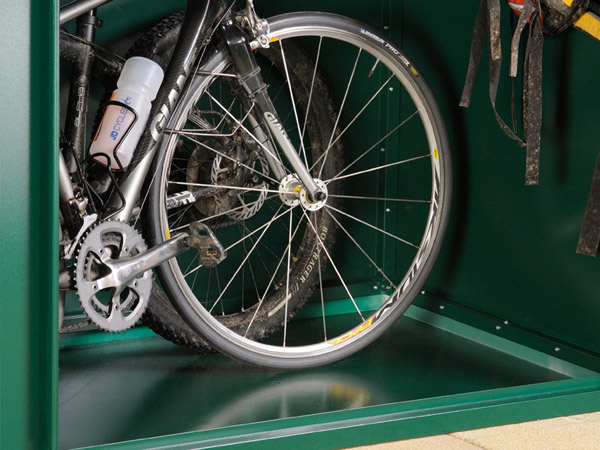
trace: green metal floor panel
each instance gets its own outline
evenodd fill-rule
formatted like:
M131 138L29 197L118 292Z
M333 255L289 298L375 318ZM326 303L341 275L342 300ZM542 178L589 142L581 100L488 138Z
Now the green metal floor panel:
M445 403L439 398L474 392L562 380L567 380L567 376L410 318L403 318L375 344L347 360L329 367L295 372L280 372L260 369L241 364L217 354L198 356L158 338L62 350L60 356L59 411L59 449L74 448L256 423L260 426L274 420L351 410L361 411L368 407L438 398L438 405Z

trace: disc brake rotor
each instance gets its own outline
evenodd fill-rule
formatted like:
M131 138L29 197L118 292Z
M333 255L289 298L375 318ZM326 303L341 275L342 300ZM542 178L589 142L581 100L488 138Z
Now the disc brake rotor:
M222 191L210 198L203 198L194 203L197 210L205 216L211 216L223 213L235 220L245 220L258 212L264 203L267 193L268 186L262 179L262 175L268 176L269 168L265 158L260 151L251 149L249 144L239 140L207 139L203 144L196 146L189 159L186 172L186 180L192 188L195 183L207 183L223 187ZM246 187L250 190L239 189ZM227 190L226 186L233 186Z
M112 332L120 332L132 327L142 316L148 303L152 286L152 271L147 271L121 287L99 290L96 281L110 274L110 269L102 262L108 259L117 260L134 256L146 250L147 248L141 235L132 227L127 224L117 221L106 221L95 226L83 239L78 252L76 266L76 288L80 302L86 314L101 329Z
M248 191L240 190L232 190L222 195L215 196L215 201L219 212L226 212L229 217L238 220L245 220L254 215L258 212L264 203L267 193L268 186L264 181L260 182L257 174L253 173L247 168L240 167L237 170L251 173L243 177L249 180L238 187L245 187L253 189ZM214 159L211 175L211 181L215 184L219 184L219 174L226 170L222 168L225 161L219 154ZM257 160L261 167L256 171L262 173L268 173L268 167L265 159L260 155L252 164L252 169L255 170ZM255 190L260 188L260 191Z

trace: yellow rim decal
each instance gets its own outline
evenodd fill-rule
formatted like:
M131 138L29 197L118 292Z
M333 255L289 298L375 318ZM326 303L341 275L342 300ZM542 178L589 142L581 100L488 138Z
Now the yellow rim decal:
M166 232L167 239L170 239L171 238L169 229L167 227Z
M439 155L438 156L438 152L437 148L434 148L433 151L433 155L436 160L437 160Z
M372 324L374 317L374 316L358 328L343 336L335 340L329 342L330 344L335 345L339 344L357 335L366 329Z
M279 40L279 38L277 37L272 37L269 42L274 42Z
M414 67L411 66L410 69L413 74L413 75L417 76L419 75L417 71Z

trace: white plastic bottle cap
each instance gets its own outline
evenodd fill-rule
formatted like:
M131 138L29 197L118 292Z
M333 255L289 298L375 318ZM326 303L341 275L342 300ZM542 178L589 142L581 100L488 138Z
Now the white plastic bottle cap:
M162 82L164 75L162 68L152 60L142 57L135 56L128 59L124 65L117 84L119 88L132 88L142 91L150 101L154 100Z

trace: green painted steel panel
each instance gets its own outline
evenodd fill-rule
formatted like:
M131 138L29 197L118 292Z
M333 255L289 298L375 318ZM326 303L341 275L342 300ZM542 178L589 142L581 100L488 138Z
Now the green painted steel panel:
M595 66L600 54L600 45L590 37L574 30L544 42L543 118L540 186L524 186L524 151L502 133L498 127L489 102L487 48L476 81L471 107L466 110L458 107L468 61L472 28L476 12L474 4L459 10L450 2L427 2L405 1L401 4L391 1L392 35L414 59L432 86L444 111L452 143L455 187L451 224L441 259L427 285L427 290L460 304L596 353L600 352L600 330L597 319L600 315L600 260L575 254L579 233L595 163L599 152L596 106L600 100L600 91ZM505 119L510 120L510 83L508 79L508 60L505 54L498 98L499 110ZM511 37L504 33L504 46L507 51ZM508 9L502 4L504 19L508 19ZM515 90L519 93L520 83L518 79ZM506 32L510 25L504 20Z
M0 220L2 257L0 261L0 449L47 449L56 447L57 435L57 290L58 233L56 164L58 132L57 4L44 0L0 3L0 157Z
M590 59L600 55L598 44L580 33L570 33L546 44L545 74L545 124L543 132L541 186L523 187L524 154L498 131L487 99L486 68L481 69L471 110L464 111L456 107L466 69L474 11L458 13L451 2L384 1L379 3L303 2L302 9L326 9L351 15L387 32L406 49L427 77L437 95L448 122L454 154L456 187L451 227L442 257L426 290L460 309L471 309L493 320L513 324L506 337L541 347L556 341L569 347L571 362L596 370L600 333L597 277L598 261L573 253L598 148L594 133L595 107L600 93ZM52 448L56 439L56 215L56 90L56 7L50 2L35 0L0 6L0 84L3 88L0 116L0 201L2 230L2 251L7 255L0 264L0 375L0 447L5 448ZM590 378L437 398L314 416L159 438L114 447L143 448L180 442L188 449L202 441L225 445L240 444L248 448L316 446L330 448L593 410L599 399L598 378ZM111 47L121 49L151 22L182 3L150 2L140 11L137 0L123 0L105 7L107 24L100 42L104 44L126 36ZM263 1L258 9L280 12L296 6L289 2ZM500 98L508 99L509 85L501 87ZM136 10L138 22L132 23L131 9ZM434 299L423 306L437 308ZM484 329L490 322L475 320ZM500 109L507 116L506 102Z
M318 449L335 449L425 436L488 426L491 422L497 424L509 424L528 420L554 417L564 414L575 414L593 410L593 403L600 401L600 394L598 378L561 385L550 383L531 387L506 389L412 402L400 405L396 404L299 418L287 419L265 423L151 439L94 447L109 450L145 450L175 447L183 450L209 448L278 449L282 448L303 450L308 447Z
M326 429L339 426L333 423L344 417L356 417L355 426L368 423L370 415L409 410L424 399L433 399L427 405L441 404L449 409L453 398L460 404L463 393L479 393L470 397L473 403L483 391L555 381L567 383L551 385L562 391L572 384L571 376L593 378L594 372L558 361L543 363L529 352L493 346L495 342L477 342L450 320L430 326L431 320L421 313L416 320L404 317L378 342L345 361L324 368L287 372L261 369L242 364L220 355L197 355L158 338L61 350L60 417L59 448L70 448L202 431L233 434L251 429L242 427L254 423L253 431L274 429L275 422L285 429L291 423L279 419L301 418L303 424ZM318 326L320 319L307 319L307 329L313 321ZM495 423L496 418L490 413L487 424ZM506 396L507 402L515 401L510 391ZM413 411L414 416L424 416L423 412ZM393 410L381 405L395 404ZM528 389L520 389L520 396ZM585 401L581 406L590 407Z
M570 32L558 38L546 41L544 75L544 119L541 181L538 187L524 187L524 153L497 128L487 97L487 71L485 58L477 80L471 109L465 110L457 106L467 65L475 6L463 10L456 21L448 22L446 18L455 14L454 5L447 2L383 1L379 3L322 2L308 1L301 4L264 0L258 6L260 11L278 13L296 9L325 9L358 18L390 35L416 62L436 93L448 123L454 159L455 183L454 207L448 236L439 262L426 288L433 294L572 345L600 352L600 330L595 321L600 312L597 260L578 255L574 252L597 151L593 126L594 100L600 98L600 88L592 80L594 72L586 69L588 59L600 54L600 45L580 32ZM134 21L128 12L135 10L135 0L110 3L100 10L107 24L98 34L100 42L123 53L134 37L157 18L183 4L150 3ZM508 118L510 85L504 76L499 95L500 112Z

